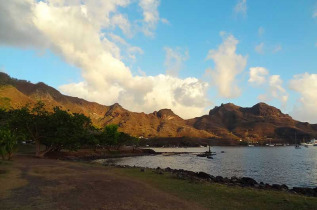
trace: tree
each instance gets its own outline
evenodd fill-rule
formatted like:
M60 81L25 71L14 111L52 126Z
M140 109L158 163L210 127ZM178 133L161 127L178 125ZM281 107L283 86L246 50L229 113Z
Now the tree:
M129 135L123 132L120 132L118 138L117 146L117 150L119 150L119 149L122 145L126 144L133 139L132 138L130 135Z
M18 141L18 137L15 133L11 131L7 128L1 128L0 133L0 153L2 157L3 160L8 159L6 160L11 160L13 155L13 153L17 148Z
M55 107L53 113L49 117L49 122L50 127L48 129L47 138L42 140L42 144L46 145L47 151L59 151L62 149L75 150L79 149L83 145L88 144L94 140L90 139L93 138L90 131L92 128L91 120L87 117L82 114L71 114L65 111L60 109L59 107Z
M45 109L45 104L40 101L30 110L28 105L20 109L14 110L11 111L10 127L12 131L23 134L27 137L31 139L35 142L36 150L36 157L43 157L46 151L41 151L40 147L42 142L46 137L48 133L49 123L49 113Z
M118 130L118 125L112 124L108 125L107 125L103 130L100 136L100 143L102 146L106 146L110 151L110 148L118 144L119 133Z

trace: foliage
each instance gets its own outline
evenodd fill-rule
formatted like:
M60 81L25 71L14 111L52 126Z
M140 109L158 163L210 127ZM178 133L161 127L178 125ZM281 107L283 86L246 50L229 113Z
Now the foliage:
M108 125L102 130L98 130L93 126L90 118L82 114L74 113L70 113L58 107L54 107L53 112L46 111L44 102L39 102L32 108L26 106L19 109L6 111L4 110L0 110L0 125L7 125L7 128L11 135L11 140L14 136L23 136L25 141L30 139L35 144L36 150L36 156L40 157L44 156L47 152L54 151L59 151L63 149L72 150L77 150L82 147L95 147L100 146L108 148L108 149L113 148L119 149L123 144L131 144L135 139L127 134L118 131L118 125ZM41 145L45 145L46 149L41 151Z
M18 142L18 136L13 132L7 128L6 129L5 127L0 129L0 153L3 160L8 159L6 160L10 160L12 157L14 151L16 150Z
M100 136L100 145L103 146L107 147L109 149L114 146L118 144L119 135L120 135L118 131L118 125L112 124L108 125L103 129L103 130Z
M47 136L41 143L51 150L57 151L62 149L75 150L79 149L83 143L84 144L91 139L88 130L92 127L90 118L87 117L81 114L71 114L65 111L60 109L59 107L55 107L53 113L49 117L48 121L50 122L48 126Z

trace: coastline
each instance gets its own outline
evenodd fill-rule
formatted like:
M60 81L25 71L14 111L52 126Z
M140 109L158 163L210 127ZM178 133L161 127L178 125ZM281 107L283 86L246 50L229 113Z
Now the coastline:
M196 173L184 170L162 169L158 168L154 169L120 166L105 166L87 161L69 161L45 158L35 158L30 155L18 155L11 161L0 161L1 172L0 177L0 200L4 209L55 209L134 209L254 209L260 207L260 209L317 209L317 198L284 191L259 189L253 187L228 184L212 181L211 176L204 173ZM248 184L253 182L244 179Z
M118 165L111 163L101 163L96 160L91 162L100 164L104 166L108 166L120 168L131 168L138 169L142 172L147 170L162 175L165 173L173 174L177 179L192 181L203 181L211 183L216 183L225 185L245 188L246 187L261 190L278 191L287 192L293 194L299 194L313 197L317 197L317 186L313 188L297 187L290 188L285 184L271 184L260 182L259 183L255 180L249 177L238 177L234 176L230 178L226 177L218 176L214 176L204 172L197 172L181 169L161 168L160 167L154 168L144 167L140 167L125 165Z
M63 153L52 153L47 157L51 159L56 159L68 161L81 162L92 163L96 163L100 164L104 166L109 166L119 168L135 168L141 171L149 170L159 174L168 173L175 175L178 179L202 181L206 181L212 183L216 183L230 186L247 187L255 189L287 192L293 194L299 194L307 196L317 197L317 187L294 187L290 188L285 184L271 184L260 182L258 182L252 178L248 177L238 177L234 176L230 177L216 176L203 172L196 172L188 170L181 169L161 168L160 167L154 168L124 165L120 165L112 163L101 163L97 160L103 160L117 158L132 157L156 155L164 154L169 155L182 154L186 154L190 152L157 152L152 149L141 148L143 149L138 149L133 152L129 150L125 150L125 152L121 153L104 154L102 153L97 154L87 153L82 154L77 152L71 153L67 152Z

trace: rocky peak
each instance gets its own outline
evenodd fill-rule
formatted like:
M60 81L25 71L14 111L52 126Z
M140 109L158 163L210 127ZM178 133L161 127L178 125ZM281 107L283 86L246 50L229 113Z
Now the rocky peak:
M247 112L251 113L255 115L262 116L279 116L283 115L281 111L278 109L265 103L261 102L262 103L259 103L250 108L247 108Z
M168 119L168 120L177 118L181 118L175 114L171 109L161 109L161 110L153 112L153 114L159 118L164 119Z
M120 104L116 103L112 105L111 105L105 115L107 116L118 117L118 116L123 114L126 111Z
M215 106L214 108L210 110L209 114L210 116L220 112L225 112L238 111L241 107L234 105L236 104L230 103L226 103L228 104L222 104L219 106Z
M114 104L110 106L110 108L115 109L123 109L121 105L118 103L114 103Z

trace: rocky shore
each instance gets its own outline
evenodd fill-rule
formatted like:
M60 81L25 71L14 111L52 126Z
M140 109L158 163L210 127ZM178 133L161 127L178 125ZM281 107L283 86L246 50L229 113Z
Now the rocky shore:
M52 152L46 155L47 158L51 159L55 159L73 161L91 161L99 159L118 158L128 157L143 156L152 155L163 154L150 149L138 149L134 150L130 150L116 151L111 152L107 151L95 151L91 150L72 152Z
M261 190L269 190L289 192L289 193L305 195L306 196L317 197L317 187L313 188L296 187L290 188L286 184L279 185L281 184L271 184L260 182L259 183L253 179L248 177L236 177L234 176L230 178L219 176L215 176L208 174L204 172L196 172L180 169L172 169L168 167L164 169L157 167L156 169L150 168L130 166L124 165L123 167L122 165L108 164L107 163L102 165L117 167L120 168L139 168L142 173L149 170L155 173L163 175L168 173L174 175L176 178L185 180L202 182L203 181L213 183L217 183L232 186L246 187L253 188Z

